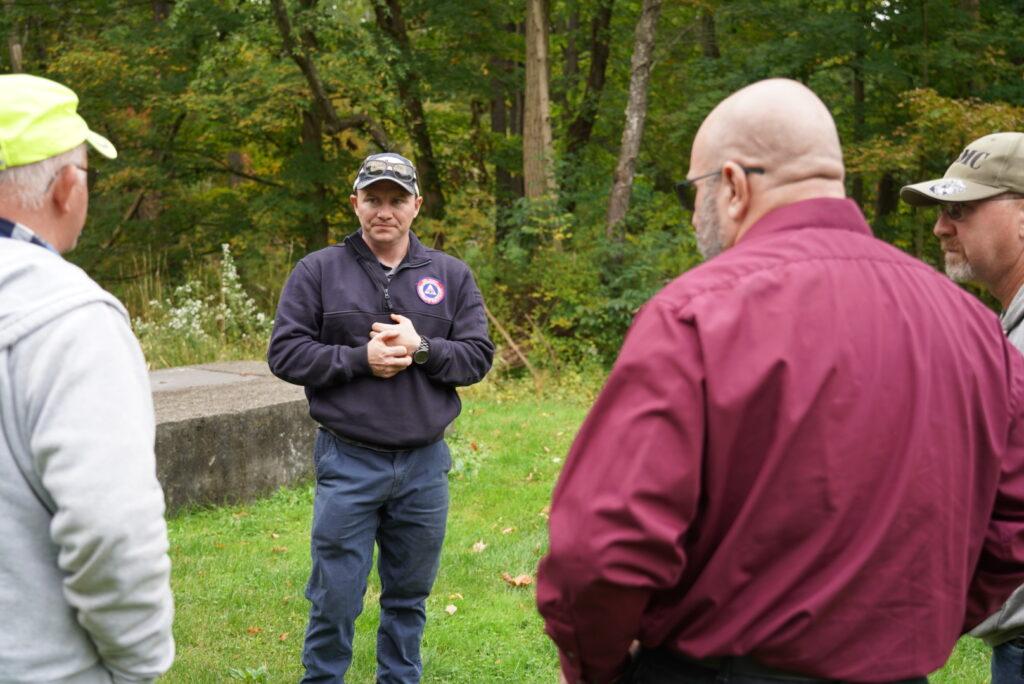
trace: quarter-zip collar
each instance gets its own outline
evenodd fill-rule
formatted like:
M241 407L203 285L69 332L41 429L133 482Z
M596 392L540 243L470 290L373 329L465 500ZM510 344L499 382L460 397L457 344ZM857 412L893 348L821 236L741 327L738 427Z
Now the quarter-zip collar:
M430 262L427 249L418 239L414 233L409 231L409 247L406 255L396 268L395 273L404 268L420 266ZM353 249L360 258L375 263L380 262L363 239L361 229L346 237L344 241L345 246Z
M391 272L386 274L380 266L380 262L363 239L361 230L357 230L345 238L344 245L354 251L358 261L365 272L380 286L383 297L383 307L385 312L392 313L393 309L389 290L392 279L405 269L422 267L432 262L427 250L418 239L415 234L410 231L409 236L409 247L407 253L403 259Z

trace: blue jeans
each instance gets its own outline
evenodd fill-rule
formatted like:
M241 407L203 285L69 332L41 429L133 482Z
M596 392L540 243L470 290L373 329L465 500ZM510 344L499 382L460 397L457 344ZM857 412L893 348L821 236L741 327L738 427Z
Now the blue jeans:
M994 647L991 665L992 684L1019 684L1024 683L1024 649L1011 643L1005 643Z
M372 563L374 542L378 545L378 573L381 581L380 616L377 644L377 681L381 684L406 684L419 682L422 670L420 643L426 621L425 602L437 575L448 509L448 471L451 465L449 451L443 440L411 451L384 452L345 443L324 430L318 430L313 453L317 480L311 539L312 571L305 594L311 605L302 658L306 673L302 681L341 683L351 662L354 622L360 613Z

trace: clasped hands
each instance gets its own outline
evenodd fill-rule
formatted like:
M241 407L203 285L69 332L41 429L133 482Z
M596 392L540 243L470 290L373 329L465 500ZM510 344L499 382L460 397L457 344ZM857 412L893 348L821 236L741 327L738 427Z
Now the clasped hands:
M374 376L382 378L391 378L412 364L412 354L419 348L421 340L410 319L398 314L390 314L394 324L376 322L371 326L370 341L367 347L368 361Z

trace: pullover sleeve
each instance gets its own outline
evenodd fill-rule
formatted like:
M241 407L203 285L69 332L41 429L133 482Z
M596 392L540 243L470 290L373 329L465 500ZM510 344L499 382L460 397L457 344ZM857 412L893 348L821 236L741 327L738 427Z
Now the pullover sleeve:
M320 278L304 261L300 261L289 277L281 294L268 351L268 365L276 376L288 382L309 387L330 386L349 382L355 378L371 374L365 345L353 347L320 343L323 312Z
M21 340L12 355L12 379L23 418L32 464L55 509L49 531L64 575L63 593L115 682L150 682L169 668L175 655L172 634L173 603L169 581L170 566L163 493L156 476L154 415L148 376L142 353L123 315L106 303L92 303L65 315Z
M654 299L639 313L606 385L575 440L554 493L550 516L550 550L539 567L537 599L547 632L559 648L563 670L569 681L602 684L616 680L628 660L627 651L632 640L639 638L641 619L652 592L676 586L686 564L682 541L696 514L700 490L704 428L703 369L697 334L691 325L680 321L669 306Z
M459 293L458 303L449 338L428 338L430 346L430 356L422 368L431 380L440 384L452 386L466 386L479 382L489 370L493 361L494 346L489 337L483 298L468 268Z
M963 631L972 629L999 607L1003 600L1024 583L1024 357L1007 344L1011 386L1011 404L1014 416L1011 425L1005 453L1001 461L1000 478L988 530L984 540L967 599L967 607ZM999 617L994 616L994 623L998 625Z

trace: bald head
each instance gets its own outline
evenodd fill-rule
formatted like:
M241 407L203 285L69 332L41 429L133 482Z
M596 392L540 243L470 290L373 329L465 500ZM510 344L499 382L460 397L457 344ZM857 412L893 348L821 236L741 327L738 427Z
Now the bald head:
M810 182L815 185L820 181L833 186L842 184L844 173L841 148L835 124L826 106L810 89L795 81L784 79L770 79L747 86L722 101L703 122L694 141L694 152L709 169L719 166L726 160L734 160L746 166L759 166L766 169L765 181L766 187L781 188Z
M835 124L826 106L810 89L795 81L784 79L770 79L747 86L726 98L708 115L698 131L692 147L689 177L693 178L718 171L722 172L699 188L706 202L702 210L693 216L699 236L720 238L721 245L726 248L736 243L759 218L773 209L807 199L826 197L841 198L845 196L842 153ZM752 168L763 169L763 174L752 172Z

